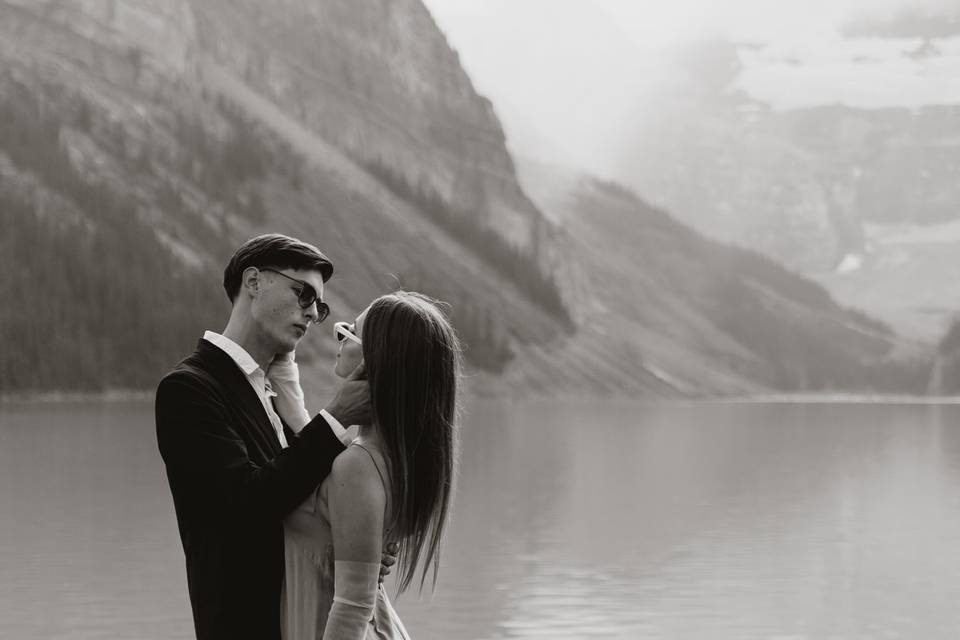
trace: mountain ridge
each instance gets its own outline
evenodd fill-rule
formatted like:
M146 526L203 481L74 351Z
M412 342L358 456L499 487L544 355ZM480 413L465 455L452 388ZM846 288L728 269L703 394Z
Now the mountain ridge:
M471 371L465 384L479 394L567 396L593 394L668 397L798 390L914 388L913 372L895 359L896 337L865 334L863 320L819 301L816 285L804 284L756 256L715 245L616 185L589 179L556 179L566 192L549 197L516 180L508 186L471 178L463 191L411 179L449 151L421 153L414 167L387 163L390 171L411 170L395 182L377 173L342 140L325 138L298 107L263 92L260 83L206 55L202 39L182 38L187 65L176 67L130 41L140 28L107 43L88 43L54 15L2 0L0 22L15 14L23 27L0 31L0 98L10 127L0 126L0 189L12 234L1 253L10 261L0 289L24 305L0 314L0 333L16 346L0 370L0 391L148 387L203 333L226 317L226 299L211 295L233 247L257 232L280 231L316 242L337 264L327 294L338 318L350 319L373 297L401 284L452 302L453 320L466 342ZM329 365L337 348L332 338L311 332L299 354L309 398L321 398L336 382ZM51 296L76 298L79 316L57 340L43 340L67 319L60 313L47 318L27 287L32 273L47 279ZM117 0L92 5L116 27L122 6L149 12L152 1ZM421 124L432 111L419 111L415 92L395 111ZM528 220L529 236L518 243L497 219ZM559 289L562 308L554 308L530 293L529 286ZM793 337L832 363L825 367L788 344ZM516 166L502 141L488 166ZM40 358L47 364L29 377L17 376L24 364ZM37 246L62 253L69 277ZM410 31L398 30L372 46L389 49L391 38L410 38ZM757 313L755 321L727 302L731 295ZM534 202L564 210L546 222ZM387 73L376 56L366 59L372 77ZM820 337L811 326L827 318L837 325ZM15 192L10 186L34 179L39 189ZM526 281L523 270L545 270L543 280ZM491 113L489 103L479 102L466 114ZM470 224L440 225L435 214ZM745 326L768 341L757 347ZM476 148L456 171L463 177ZM47 224L42 203L59 221ZM410 15L423 26L423 10ZM446 87L441 74L432 92ZM415 77L433 77L425 67Z
M512 160L504 145L505 137L489 102L477 94L455 54L420 0L351 2L335 0L312 4L297 0L286 0L266 15L257 4L243 0L226 4L212 0L195 4L206 53L270 99L295 111L304 124L361 162L384 162L402 172L409 183L426 185L448 202L455 202L521 248L536 250L544 221L517 185ZM229 27L243 14L256 17L257 31ZM421 75L429 67L433 77Z

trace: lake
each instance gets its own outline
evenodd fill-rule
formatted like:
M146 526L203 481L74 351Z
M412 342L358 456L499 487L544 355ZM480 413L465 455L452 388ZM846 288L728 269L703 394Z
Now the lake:
M956 638L960 616L960 405L699 403L658 405L621 402L496 402L472 401L466 406L459 488L436 594L419 598L415 590L393 599L414 639L598 638ZM0 406L0 638L184 639L193 637L182 556L171 502L155 442L151 402L80 402Z

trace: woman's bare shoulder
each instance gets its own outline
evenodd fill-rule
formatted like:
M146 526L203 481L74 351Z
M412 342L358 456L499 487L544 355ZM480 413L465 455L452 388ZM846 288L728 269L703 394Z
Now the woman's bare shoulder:
M350 445L335 458L330 475L331 484L335 487L351 489L379 489L379 493L382 493L382 482L376 465L369 452L359 445Z

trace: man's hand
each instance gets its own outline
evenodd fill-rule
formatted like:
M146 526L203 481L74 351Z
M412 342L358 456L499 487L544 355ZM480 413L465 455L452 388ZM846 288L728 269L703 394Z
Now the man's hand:
M346 427L354 424L365 425L369 424L371 420L371 412L369 386L365 376L364 365L362 361L340 386L334 398L325 410Z
M379 577L379 583L382 583L385 577L390 574L392 565L395 564L399 550L399 544L392 542L386 545L383 552Z

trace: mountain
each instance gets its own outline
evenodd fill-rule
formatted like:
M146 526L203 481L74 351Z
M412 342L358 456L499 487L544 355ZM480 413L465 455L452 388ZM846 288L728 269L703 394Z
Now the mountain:
M211 60L275 103L361 165L385 165L400 174L406 182L431 190L446 201L455 202L521 248L536 248L543 220L516 182L512 159L506 149L504 133L489 101L478 94L447 41L420 0L328 0L320 3L301 0L276 0L268 5L255 0L203 0L194 3L204 53Z
M715 237L756 248L789 265L813 272L835 268L847 254L863 254L866 250L866 225L931 225L956 219L955 203L960 193L956 178L960 172L960 104L917 108L860 109L838 105L781 111L775 111L753 102L744 101L683 110L671 109L658 123L657 134L636 150L630 169L638 182L684 220Z
M900 338L883 324L838 305L822 287L755 252L715 242L689 228L620 185L531 161L521 162L521 181L536 203L559 219L569 241L567 251L585 275L578 285L579 340L569 342L569 359L586 369L598 361L609 362L627 371L630 363L639 363L648 380L660 382L660 386L692 395L761 393L773 391L823 391L838 390L924 392L928 373L928 354L922 346Z
M960 101L960 15L955 0L866 3L824 12L784 30L773 29L771 15L727 32L752 33L746 41L674 30L667 47L642 19L609 24L595 4L571 1L555 12L538 0L510 12L510 25L502 25L502 3L435 3L478 84L494 99L507 128L510 146L516 153L578 168L620 182L707 236L760 252L824 284L837 300L883 319L898 331L931 344L940 339L956 306L956 260L944 259L959 248L952 240L957 196L957 118ZM538 30L534 9L556 15L550 30ZM927 242L939 233L944 240Z
M9 346L0 365L0 391L147 389L194 344L205 328L221 328L228 306L218 289L223 266L238 243L256 233L276 230L316 242L337 265L327 293L335 318L352 318L372 297L401 285L450 301L452 318L467 346L468 387L480 393L565 395L607 393L668 396L826 389L915 390L925 376L923 355L878 324L838 307L821 288L750 252L712 243L617 185L547 173L520 181L490 103L478 95L430 15L418 2L286 0L269 5L211 0L90 0L76 3L0 0L0 215L6 232L0 239L0 296L17 302L0 311L0 335ZM329 394L335 342L313 329L298 354L312 401Z
M777 53L729 42L704 45L687 53L686 75L657 105L645 105L647 115L635 129L630 149L624 153L621 179L656 204L712 238L753 249L819 281L841 302L876 316L908 336L932 343L942 335L956 306L956 249L957 202L960 196L960 104L923 104L924 95L918 90L917 104L864 105L839 103L841 97L827 85L842 77L882 102L897 93L887 87L929 85L939 75L951 77L960 63L956 38L938 42L946 51L918 61L912 53L917 42L850 40L808 59L779 59ZM756 95L764 86L770 100L775 92L774 73L792 78L794 94L818 91L823 103L778 109ZM884 86L868 79L889 76Z
M453 316L468 346L468 358L479 370L503 368L512 356L507 340L548 339L569 329L554 285L537 265L534 247L516 248L535 236L533 222L524 234L509 237L495 216L510 216L505 205L486 210L465 195L453 205L433 185L407 182L401 166L386 165L388 178L376 177L367 167L215 61L199 34L202 23L195 4L131 1L81 3L0 2L0 195L5 228L2 259L8 268L0 284L4 293L19 302L0 313L0 331L12 344L0 367L0 387L5 391L56 389L149 388L195 341L204 328L220 328L228 307L217 291L220 272L236 245L256 233L275 229L315 241L334 259L338 272L329 289L335 313L351 318L373 297L399 285L419 287L455 303ZM503 148L485 164L467 154L457 172L462 184L484 185L494 163L509 159ZM335 343L325 337L309 339L300 357L306 362L331 362ZM435 89L441 104L446 85L455 98L464 88L448 82ZM329 386L333 374L319 366L314 378ZM517 209L537 213L532 204L520 197ZM491 189L488 204L508 197Z

